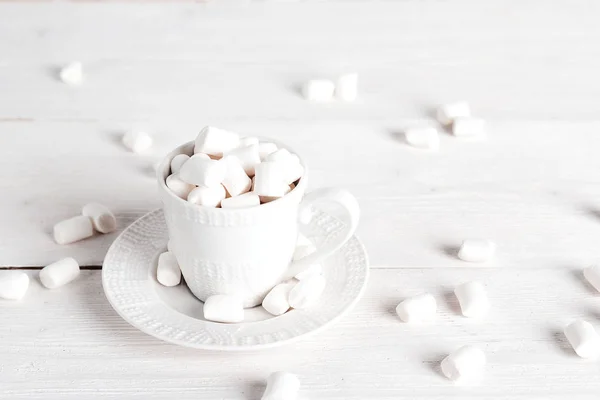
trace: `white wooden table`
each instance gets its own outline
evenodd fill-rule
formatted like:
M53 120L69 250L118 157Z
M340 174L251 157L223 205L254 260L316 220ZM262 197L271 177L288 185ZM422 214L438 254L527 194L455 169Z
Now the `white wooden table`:
M600 328L600 299L581 281L580 268L598 260L600 229L600 78L600 2L577 1L561 6L545 1L454 1L412 0L400 2L201 3L78 3L0 4L0 265L4 268L29 268L33 280L27 296L20 302L0 301L0 399L259 399L268 373L287 369L301 376L303 399L598 399L600 363L576 358L560 331L573 318L584 317ZM370 255L372 271L367 293L352 313L329 330L287 347L258 353L234 354L194 351L161 342L130 327L111 309L102 291L99 268L114 234L67 246L55 245L48 233L55 222L78 213L83 204L94 199L117 211L121 228L158 206L152 164L178 143L191 139L206 123L279 139L298 149L312 167L312 187L336 185L350 189L360 200L363 216L358 232ZM398 132L410 124L431 123L431 111L438 103L467 98L476 114L488 120L488 141L466 142L444 134L438 154L415 151L398 140ZM353 104L312 105L298 96L297 85L307 79L357 70L361 76L360 101ZM440 375L437 364L448 352L463 344L480 344L490 358L484 379L476 385L456 387ZM477 278L486 284L494 309L484 323L460 317L450 293L455 284ZM425 290L435 293L441 306L435 324L419 327L403 324L393 315L394 306L406 296ZM53 292L40 287L35 269L68 254L89 267L75 283ZM481 268L458 261L451 253L464 237L490 238L499 245L497 260ZM157 138L152 155L136 156L123 150L118 140L125 129L144 127ZM82 60L88 80L79 88L68 87L56 79L57 68L72 60Z

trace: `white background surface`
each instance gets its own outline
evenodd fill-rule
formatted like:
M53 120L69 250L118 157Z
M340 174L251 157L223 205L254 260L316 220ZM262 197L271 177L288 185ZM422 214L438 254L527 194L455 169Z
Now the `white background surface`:
M158 205L152 166L163 154L183 141L192 140L203 125L211 124L250 134L275 137L295 147L311 167L311 187L334 185L348 188L360 199L363 215L358 234L367 247L373 267L368 292L353 312L332 329L283 349L244 355L192 351L162 343L131 328L110 308L102 292L99 270L86 271L78 281L56 292L43 289L36 280L22 302L0 302L0 398L106 398L259 399L268 373L283 369L299 374L306 399L440 399L444 398L501 399L595 399L600 388L598 362L578 360L560 332L568 321L583 316L600 328L600 302L576 271L597 260L600 229L600 135L600 78L600 30L597 25L600 3L579 1L563 5L542 1L423 1L304 3L174 4L72 3L0 4L0 265L5 267L40 266L70 254L84 265L99 266L114 234L67 246L56 246L48 233L58 220L78 214L83 204L94 199L116 211L121 228ZM406 147L399 134L409 124L435 124L430 113L441 102L468 99L475 114L488 120L488 140L469 142L443 134L440 153L425 153ZM450 350L467 343L483 345L490 359L484 380L474 386L456 387L441 377L436 365ZM353 104L310 104L298 95L297 86L310 77L333 77L348 70L360 72L360 100ZM485 282L494 310L483 323L460 318L449 293L456 284L475 278ZM399 323L392 308L406 296L427 290L437 295L441 310L436 323L419 328ZM495 262L480 267L461 263L451 253L464 237L492 238L499 246ZM141 157L126 152L118 142L125 129L144 128L157 139L152 152ZM87 80L80 88L68 87L57 80L57 68L73 60L83 61Z

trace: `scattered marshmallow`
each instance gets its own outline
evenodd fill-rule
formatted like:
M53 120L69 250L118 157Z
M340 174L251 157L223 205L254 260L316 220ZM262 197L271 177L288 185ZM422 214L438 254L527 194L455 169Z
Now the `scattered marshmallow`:
M437 308L437 304L434 296L428 293L423 293L403 300L396 308L396 313L402 321L407 323L428 321L432 319L435 315Z
M57 244L69 244L93 236L94 232L93 224L91 218L83 215L81 216L77 216L60 222L53 226L53 236Z
M485 131L485 121L479 118L465 117L461 117L454 120L452 127L452 132L454 136L461 137L474 137L482 135Z
M190 158L191 157L186 154L178 154L172 159L170 164L171 172L172 174L176 174L180 172L181 168Z
M261 400L295 400L298 398L298 394L300 387L300 382L296 375L285 372L275 372L268 377L266 388Z
M226 156L223 160L219 161L226 165L226 174L222 182L223 185L229 194L233 197L250 191L252 185L252 181L245 172L239 160L235 157Z
M335 90L335 94L338 99L347 102L351 102L355 101L357 97L358 87L358 73L348 73L342 75L338 77L336 84Z
M29 277L25 272L14 270L5 270L0 272L0 298L8 300L20 300L25 294L29 285Z
M438 150L439 148L440 141L438 133L436 129L432 127L418 127L407 129L405 133L405 141L413 147L422 149L433 150Z
M596 290L600 292L600 266L596 265L595 266L591 266L587 268L583 271L584 276L587 280Z
M596 358L600 353L600 337L594 328L589 322L582 320L576 320L567 326L564 330L564 334L576 353L583 358Z
M82 215L91 218L94 229L99 232L104 234L114 232L117 228L117 223L116 219L114 215L108 208L101 204L97 203L89 203L84 206L82 210Z
M288 311L290 309L290 305L288 299L290 291L295 287L295 283L282 283L275 286L267 295L263 300L262 305L265 310L271 314L276 316L281 315Z
M469 262L486 262L490 260L493 256L495 251L495 244L491 241L483 239L468 239L464 240L459 250L457 255L461 260Z
M269 142L263 142L259 143L259 154L261 161L265 161L266 157L273 153L278 149L276 144Z
M187 199L189 194L192 190L196 188L196 186L192 184L187 183L180 179L180 174L171 174L166 179L166 185L174 194L183 199Z
M244 147L252 145L259 145L259 139L255 137L241 137L239 141L239 147Z
M321 275L312 275L298 282L292 289L289 294L289 303L292 308L297 309L304 309L314 304L318 300L326 286L326 279Z
M228 165L220 160L214 160L209 158L204 154L198 154L191 157L181 168L179 175L181 180L190 184L208 187L212 187L220 185L224 180L227 173Z
M221 201L221 208L246 208L255 206L260 205L260 198L256 193L252 192L248 192L238 196L226 198Z
M455 288L454 292L459 302L462 312L465 317L472 317L476 318L483 317L488 312L490 305L484 286L480 282L472 281L460 285Z
M232 150L238 147L240 143L240 136L236 133L210 126L205 126L196 138L194 152L197 153L203 153L218 157L222 157L224 153Z
M122 139L123 144L131 151L135 153L141 153L147 150L151 147L153 143L153 139L148 133L141 131L130 131L125 133Z
M259 153L259 149L258 144L253 144L243 147L239 147L225 154L228 158L229 156L237 158L240 164L244 170L246 174L250 177L254 176L255 172L255 168L261 161Z
M173 253L168 251L159 255L157 270L157 278L158 282L164 286L170 287L178 285L181 281L181 271L178 263Z
M233 323L242 322L244 318L244 312L242 300L238 296L224 295L213 295L206 299L203 310L205 319L216 322Z
M261 197L261 201L263 201L263 197L276 198L282 197L285 193L286 184L280 163L276 162L270 162L266 161L256 166L255 170L254 185L253 191Z
M437 111L437 119L441 125L449 125L453 123L455 119L465 117L470 117L471 113L469 103L462 101L460 102L451 103L440 106Z
M295 278L300 281L308 278L314 275L321 275L323 270L321 264L317 263L313 264L312 264L306 268L301 272L295 275Z
M209 207L219 207L222 201L226 196L226 190L221 184L211 187L198 186L189 193L187 199L188 202L199 205Z
M444 359L440 364L442 372L449 380L458 381L467 380L475 377L481 374L486 363L486 358L485 354L480 348L470 345L466 345L453 352Z
M44 286L49 289L54 289L64 285L72 281L78 277L80 273L80 268L78 263L75 259L68 257L55 262L44 267L39 274L39 279Z
M332 100L335 89L335 85L332 81L324 79L317 79L306 82L303 86L302 91L305 98L310 101L319 102L327 102Z
M63 83L74 86L79 85L83 82L83 67L81 62L76 61L69 64L62 68L60 72L60 78Z

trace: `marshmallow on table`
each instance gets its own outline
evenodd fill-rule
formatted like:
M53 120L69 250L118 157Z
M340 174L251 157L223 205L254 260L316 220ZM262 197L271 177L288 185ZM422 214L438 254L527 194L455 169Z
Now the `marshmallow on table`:
M39 276L41 282L47 289L54 289L64 285L72 281L80 275L80 268L78 263L75 259L68 257L55 262L46 266L40 271Z
M457 286L454 290L455 295L459 302L462 313L465 317L472 317L476 318L484 316L488 311L490 307L489 301L484 287L480 282L472 281Z
M336 84L335 90L335 94L337 98L343 101L350 102L354 101L357 97L358 85L358 73L348 73L342 75L338 77Z
M190 158L191 157L186 154L179 154L172 158L170 165L171 173L174 174L179 173L179 172L184 163L185 164Z
M485 353L479 348L471 345L466 345L453 352L445 358L440 365L442 372L447 378L454 381L458 381L475 377L481 374L486 363Z
M109 209L103 205L98 203L88 203L83 207L82 211L82 215L91 218L93 226L95 230L101 233L110 233L116 230L117 226L117 222L115 217Z
M583 358L596 358L600 353L600 337L594 328L589 322L582 320L576 320L567 326L564 330L564 334L576 353Z
M243 137L239 139L239 147L244 147L252 145L259 145L259 139L255 137Z
M263 308L268 312L273 315L277 316L285 313L290 309L290 305L288 299L289 294L292 289L295 285L295 283L282 283L275 286L267 295L264 299L262 303Z
M157 270L157 278L158 282L164 286L170 287L178 285L181 281L181 273L179 265L173 253L169 251L163 253L159 255Z
M413 147L422 149L435 150L439 149L440 142L438 133L436 129L432 127L418 127L414 128L410 128L405 131L405 141Z
M83 68L81 62L72 62L61 69L60 74L60 78L62 82L71 85L80 85L83 81Z
M234 197L230 197L222 200L221 205L222 208L246 208L255 206L260 205L260 199L257 194L252 192L248 192Z
M228 167L226 163L221 160L215 160L211 159L205 154L196 154L189 159L181 168L179 175L180 179L190 184L209 187L221 185L226 176Z
M239 147L225 154L226 157L233 157L237 158L240 164L246 173L249 177L254 176L255 172L255 166L261 162L259 151L258 144L253 144L243 147Z
M135 153L140 153L145 151L149 149L152 145L153 141L152 137L145 132L141 131L130 131L125 133L122 139L123 144L131 151Z
M220 184L215 186L209 187L199 186L194 189L189 193L187 197L187 201L191 203L203 206L212 207L216 207L220 206L222 201L226 196L226 192L224 187Z
M291 307L295 309L304 309L314 304L318 300L326 286L326 279L321 275L312 275L298 282L290 292L288 300Z
M596 265L595 266L591 266L586 268L583 272L584 276L589 283L598 291L600 292L600 266Z
M300 380L293 374L279 371L281 372L276 372L270 375L267 380L267 386L261 400L297 400L300 387Z
M464 261L471 262L486 262L490 260L493 256L495 251L495 244L489 240L481 239L468 239L464 240L457 254L458 258Z
M220 161L226 165L226 173L222 183L225 188L230 195L231 196L237 196L244 193L249 192L252 186L252 181L248 176L237 158L232 156L228 156Z
M244 311L242 299L240 297L228 295L213 295L206 299L203 310L205 319L216 322L233 323L242 322L244 318Z
M259 151L259 154L261 161L264 161L266 157L274 152L278 149L276 144L269 142L261 142L258 147Z
M408 323L415 322L421 322L432 319L436 313L437 305L435 298L430 293L423 293L403 300L396 308L396 312L401 320Z
M327 102L332 100L335 89L335 85L332 81L324 79L315 79L307 82L303 85L302 92L305 98L310 101L319 102Z
M455 119L452 126L452 132L454 136L461 137L471 137L478 136L484 133L485 129L485 120L478 118L464 117L460 117Z
M8 300L20 300L25 294L29 285L29 278L27 274L21 271L11 270L0 271L0 298Z
M460 102L451 103L440 106L437 111L437 121L443 125L449 125L454 122L455 119L461 117L468 117L471 115L469 103L462 101Z
M83 215L81 216L77 216L60 222L53 226L53 236L57 244L68 244L93 236L94 232L93 224L91 218Z
M171 174L166 179L166 184L169 189L176 195L181 198L185 200L188 196L191 191L197 187L193 184L188 183L181 180L179 174Z
M196 138L194 152L197 153L204 153L213 156L222 157L224 153L239 147L240 139L239 134L210 126L205 126Z

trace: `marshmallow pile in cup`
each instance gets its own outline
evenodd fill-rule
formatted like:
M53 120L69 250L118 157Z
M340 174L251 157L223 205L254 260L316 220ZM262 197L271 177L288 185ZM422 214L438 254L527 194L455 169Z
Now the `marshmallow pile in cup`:
M200 132L195 141L194 154L190 156L186 154L179 154L171 160L171 173L166 179L166 185L177 196L199 206L229 208L242 208L251 207L270 202L282 197L294 189L295 185L305 172L298 156L270 142L260 142L256 137L243 137L233 132L208 126Z

